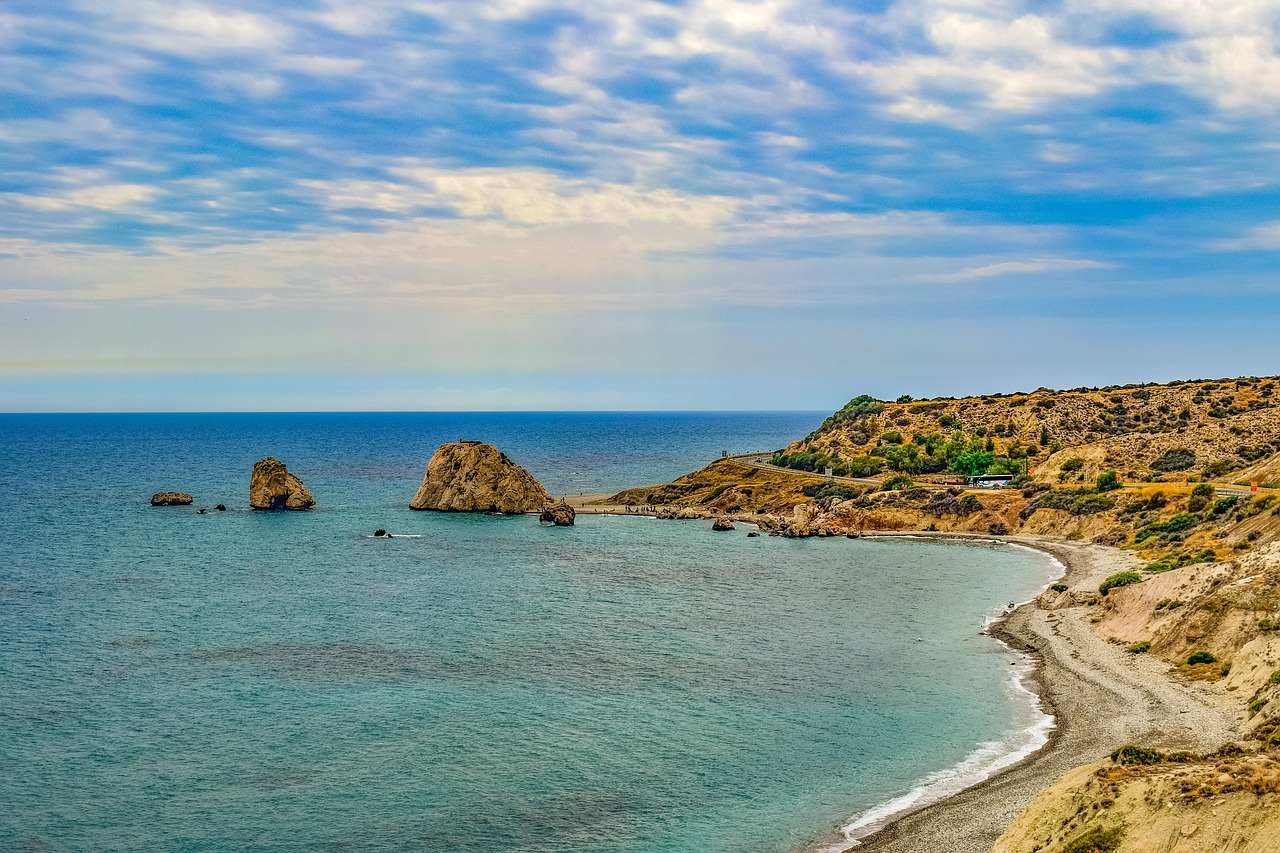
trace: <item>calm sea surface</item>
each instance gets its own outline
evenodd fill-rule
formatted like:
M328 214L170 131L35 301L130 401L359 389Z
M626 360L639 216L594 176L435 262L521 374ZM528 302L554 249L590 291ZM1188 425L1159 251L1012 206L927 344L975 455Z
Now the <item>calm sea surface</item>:
M985 616L1040 589L1055 569L1043 556L1011 547L902 540L790 540L711 532L708 523L583 516L572 529L541 528L534 519L416 513L407 508L433 448L458 437L492 440L557 493L600 492L671 479L728 451L774 449L816 427L822 414L592 414L0 415L0 850L107 851L331 850L676 853L796 850L929 778L942 787L1026 744L1037 717L1012 684L1011 656L980 631ZM277 455L308 484L320 505L309 513L257 514L247 509L247 481L254 460ZM227 504L225 513L147 506L153 491L190 490L200 505ZM399 535L388 541L368 536L378 526Z

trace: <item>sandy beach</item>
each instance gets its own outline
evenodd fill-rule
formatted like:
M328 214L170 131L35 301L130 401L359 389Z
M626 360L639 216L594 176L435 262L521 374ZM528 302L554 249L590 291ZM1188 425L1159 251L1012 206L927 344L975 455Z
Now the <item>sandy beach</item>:
M1133 655L1095 635L1090 626L1091 608L1077 607L1055 611L1055 618L1034 603L1022 606L992 630L1007 643L1032 655L1038 664L1034 686L1058 723L1047 745L1037 753L993 777L958 794L902 816L848 849L902 853L987 853L1008 824L1047 786L1072 767L1102 758L1124 743L1137 742L1150 746L1206 751L1239 737L1240 705L1229 701L1222 690L1204 682L1186 683L1171 679L1164 661ZM1094 588L1108 575L1134 567L1136 561L1124 551L1099 545L1067 543L1032 537L1010 537L1006 539L1053 554L1068 569L1063 582L1073 587Z

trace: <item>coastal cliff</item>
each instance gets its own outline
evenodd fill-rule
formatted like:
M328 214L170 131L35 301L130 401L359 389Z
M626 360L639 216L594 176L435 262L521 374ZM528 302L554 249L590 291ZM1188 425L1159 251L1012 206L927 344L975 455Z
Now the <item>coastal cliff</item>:
M410 505L411 509L460 512L494 512L508 514L539 512L551 504L552 500L541 483L526 470L512 461L494 446L476 441L462 441L441 445L431 457L423 480Z

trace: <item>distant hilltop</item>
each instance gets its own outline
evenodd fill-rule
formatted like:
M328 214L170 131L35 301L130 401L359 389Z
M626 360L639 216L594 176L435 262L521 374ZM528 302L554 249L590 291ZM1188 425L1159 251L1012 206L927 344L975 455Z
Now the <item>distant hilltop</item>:
M917 530L1001 534L1025 533L1129 547L1163 567L1223 558L1280 537L1280 409L1275 404L1276 376L1199 380L951 398L881 400L857 395L810 434L775 452L725 458L666 485L627 490L610 501L658 507L664 515L716 514L742 518L784 535L841 535L882 530Z
M1088 482L1110 468L1127 480L1158 481L1198 476L1208 480L1280 481L1280 412L1274 407L1276 377L1244 378L1052 390L958 398L914 399L906 395L891 402L860 395L825 420L816 431L785 449L783 465L826 467L871 474L890 471L912 475L951 472L969 475L987 473L1032 473L1037 482Z

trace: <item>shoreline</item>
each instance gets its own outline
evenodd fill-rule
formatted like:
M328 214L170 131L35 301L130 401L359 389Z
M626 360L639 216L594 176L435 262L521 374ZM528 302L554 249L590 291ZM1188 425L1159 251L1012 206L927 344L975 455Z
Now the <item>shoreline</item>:
M1042 611L1033 599L991 625L989 632L1016 653L1027 656L1034 665L1023 683L1039 697L1042 709L1056 721L1043 746L964 790L900 812L871 834L832 845L828 849L859 853L909 850L913 853L988 853L1005 828L1042 792L1068 770L1104 757L1123 744L1136 741L1154 747L1208 751L1238 736L1239 709L1223 701L1221 691L1201 683L1180 683L1167 676L1168 665L1158 660L1136 658L1093 633L1087 606ZM1033 548L1057 560L1066 569L1062 581L1072 587L1095 587L1104 577L1131 566L1132 556L1116 548L1036 537L997 537L895 531L880 535L992 540Z
M840 829L908 797L927 783L928 776L909 792L864 810L800 849L810 853L988 853L1010 823L1040 794L1067 771L1102 758L1129 742L1167 750L1211 751L1241 736L1241 709L1226 701L1221 689L1202 682L1183 682L1171 679L1167 662L1132 654L1092 632L1092 607L1081 605L1042 611L1036 598L1021 604L989 625L987 631L1030 667L1019 679L1053 721L1044 743L1027 755L995 769L981 781L923 802L914 802L869 824L876 829L862 836L843 837ZM1095 590L1106 577L1141 565L1130 553L1110 546L1038 536L994 536L982 533L896 530L863 532L863 538L892 537L942 540L978 540L1027 548L1045 554L1064 568L1060 581L1074 589ZM585 513L657 517L641 510L589 503L604 496L579 496L577 510ZM943 775L962 765L939 770Z

